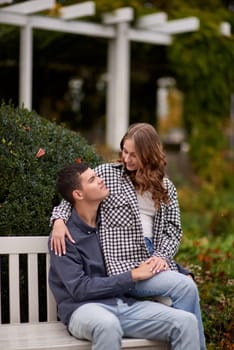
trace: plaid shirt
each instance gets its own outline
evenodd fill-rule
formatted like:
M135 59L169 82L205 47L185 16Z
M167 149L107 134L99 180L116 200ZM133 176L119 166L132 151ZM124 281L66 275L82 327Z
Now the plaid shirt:
M95 168L96 174L104 179L106 185L110 192L109 196L104 200L100 206L101 225L100 226L99 235L102 247L108 275L113 275L119 273L124 272L137 266L143 261L150 257L149 253L145 244L139 209L135 190L129 177L124 170L122 164L114 163L116 164L104 164ZM178 249L182 235L179 204L178 204L176 188L168 178L164 178L164 184L168 191L170 202L168 205L162 203L159 209L155 211L155 215L153 223L153 237L154 255L166 259L171 270L178 270L177 266L173 259ZM52 214L51 221L58 218L62 218L66 223L71 213L71 205L67 202L64 199L59 206L54 208Z

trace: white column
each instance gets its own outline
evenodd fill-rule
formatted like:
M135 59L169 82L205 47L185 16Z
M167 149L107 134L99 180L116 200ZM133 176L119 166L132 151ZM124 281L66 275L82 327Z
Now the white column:
M107 108L107 120L106 124L107 126L106 143L114 150L119 150L119 145L120 141L127 129L129 124L129 91L130 79L129 75L130 57L130 45L128 37L128 30L129 26L128 23L116 23L116 38L109 42L108 69L108 75Z
M25 26L20 28L20 52L19 75L19 105L25 104L23 106L30 110L32 109L32 74L33 44L32 29L29 23Z
M127 129L129 124L129 91L130 79L129 75L130 55L129 21L130 23L133 19L133 9L129 7L118 9L111 13L105 14L103 18L104 23L108 25L114 25L115 31L115 37L109 41L108 54L108 74L107 97L107 109L106 132L106 143L114 150L119 150L119 145L120 141Z
M113 125L114 127L114 121L115 115L114 111L115 109L114 105L115 101L115 95L114 91L115 87L115 58L116 52L115 48L116 48L115 40L113 39L109 39L108 43L107 70L107 81L106 102L106 144L112 147L112 140L114 139L114 135L115 131Z

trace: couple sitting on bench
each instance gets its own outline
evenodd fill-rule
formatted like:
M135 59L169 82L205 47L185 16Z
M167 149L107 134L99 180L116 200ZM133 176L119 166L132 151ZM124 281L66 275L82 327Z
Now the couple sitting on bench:
M138 124L131 127L121 142L123 164L104 164L93 170L83 163L70 165L61 171L57 184L59 192L72 205L73 209L65 229L60 220L55 221L54 233L58 228L58 223L70 238L62 248L65 254L60 254L61 248L59 240L52 234L50 244L55 250L51 250L51 264L49 282L58 306L58 315L67 326L70 333L76 337L93 341L92 349L113 350L120 350L122 337L157 339L170 343L172 349L188 349L205 350L205 343L200 311L198 291L193 280L184 274L178 272L178 267L165 249L167 243L175 255L173 243L181 238L181 232L176 192L173 185L163 174L165 163L155 129L147 124ZM144 241L144 236L138 234L140 222L140 230L150 227L150 222L146 216L154 218L151 222L151 231L155 229L154 225L158 225L158 243L151 237ZM147 300L141 302L136 298L159 296L170 296L173 307ZM156 183L156 197L151 185L144 187L144 171L159 174ZM132 213L131 192L137 190L134 200L139 206ZM65 221L67 216L58 215L54 209L53 220L62 217ZM143 156L147 151L150 155L148 163L144 163ZM151 167L155 156L161 167ZM167 240L163 240L166 228L169 232ZM151 153L153 144L159 155ZM144 140L141 148L137 147L139 140ZM148 214L141 209L145 203ZM104 214L109 211L109 221ZM164 229L158 224L164 221ZM151 181L156 180L151 175ZM121 217L118 213L122 210Z

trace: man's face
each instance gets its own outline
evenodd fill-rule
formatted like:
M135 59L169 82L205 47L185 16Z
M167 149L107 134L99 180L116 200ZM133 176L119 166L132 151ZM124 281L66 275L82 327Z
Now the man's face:
M90 168L87 169L87 170L83 172L80 176L81 184L81 190L83 197L86 201L95 202L100 202L109 195L109 191L104 184L104 180L97 176L95 172Z

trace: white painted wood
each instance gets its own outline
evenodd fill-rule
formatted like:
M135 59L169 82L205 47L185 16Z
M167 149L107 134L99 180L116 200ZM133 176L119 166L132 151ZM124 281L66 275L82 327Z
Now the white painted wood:
M27 23L26 25L20 28L20 42L19 75L19 101L20 107L22 104L31 111L32 105L32 73L33 39L33 35L31 26Z
M47 321L49 322L58 320L57 319L57 308L55 300L53 295L49 287L49 282L48 284L49 279L49 275L50 261L50 257L48 253L46 256L46 274L47 278L46 282L47 298Z
M108 41L108 46L107 65L107 69L108 73L107 78L107 85L106 106L106 144L112 147L112 140L114 139L114 135L115 131L113 126L114 124L115 112L114 114L115 92L115 50L116 46L115 41L116 40L112 39Z
M111 101L109 101L108 110L111 113L110 118L107 122L108 123L107 130L107 143L113 150L119 150L119 144L121 139L128 127L129 119L128 121L129 109L129 80L130 50L128 36L128 31L129 27L128 23L118 23L116 26L116 39L112 41L111 45L109 48L109 60L110 76L109 97Z
M0 5L6 4L7 3L8 4L13 2L13 0L0 0Z
M1 236L0 239L0 254L18 254L39 253L47 253L48 247L48 237L42 236L9 236L5 237Z
M172 40L172 38L170 35L161 33L155 31L151 31L134 29L130 29L129 32L129 40L137 42L142 42L152 44L164 45L168 45L171 44Z
M3 304L2 299L2 290L1 277L0 279L0 325L2 322L2 302ZM0 257L0 278L2 275L2 262Z
M1 9L2 11L13 12L19 14L29 14L34 13L52 8L55 6L56 2L55 0L31 0L27 1L24 1L24 2L8 6Z
M41 16L30 16L31 20L30 23L33 28L56 31L67 33L85 35L95 37L109 38L113 38L115 35L115 31L113 27L84 21L69 21L67 22L61 19L53 18L49 18Z
M136 24L138 28L146 29L151 27L152 25L156 25L165 23L166 22L168 17L166 13L165 12L161 12L159 13L151 14L143 16L142 16L137 20Z
M19 278L19 255L17 254L13 254L9 256L9 293L10 313L10 322L13 323L19 323L20 321L20 300L19 285L20 287Z
M0 339L1 349L6 350L50 350L54 349L61 350L91 350L91 343L88 341L82 341L70 336L67 331L65 326L59 322L53 323L28 324L12 325L1 325L0 330ZM150 341L142 339L123 339L122 344L122 350L169 350L169 346L164 343L157 341Z
M200 26L200 22L198 18L196 17L188 17L188 18L173 20L167 22L167 23L159 25L155 25L151 26L151 30L159 33L170 34L176 34L185 33L198 30Z
M104 14L102 18L103 19L103 23L108 24L115 24L124 22L128 22L132 21L134 17L133 8L129 7L124 7L126 8L120 8L113 11L114 12Z
M92 1L88 1L83 3L62 7L60 10L60 17L67 20L81 17L86 16L90 16L95 14L95 3Z
M38 255L34 253L30 254L32 253L28 254L28 293L29 317L29 321L30 323L39 321L39 307L38 282Z
M4 24L8 24L18 26L23 26L27 25L29 19L30 27L34 28L55 31L68 33L75 34L85 35L95 37L100 37L109 39L115 37L115 31L113 27L84 21L71 21L67 22L61 19L57 18L51 18L44 16L39 16L33 15L29 17L20 14L8 13L4 13L0 11L0 23Z
M91 350L91 342L79 340L69 335L65 326L60 322L33 322L37 317L34 307L30 306L30 312L32 316L28 323L20 323L19 310L19 254L28 254L28 272L29 290L31 290L31 298L35 298L34 301L38 309L38 302L37 293L32 289L39 283L34 281L37 276L37 253L45 253L47 256L47 276L49 265L48 237L26 237L23 236L19 237L0 237L0 255L5 254L10 254L10 300L12 317L11 324L2 324L0 328L0 348L3 350L50 350L54 349L61 350ZM122 350L169 350L170 348L168 344L158 341L151 341L143 339L125 339L122 340ZM55 304L53 297L48 298L49 304L52 300L51 306L51 310ZM52 314L55 314L55 306ZM47 288L47 296L49 290Z
M23 26L27 24L27 16L23 15L20 15L12 13L7 12L3 12L1 8L0 13L0 23L3 24L7 24L15 26Z

